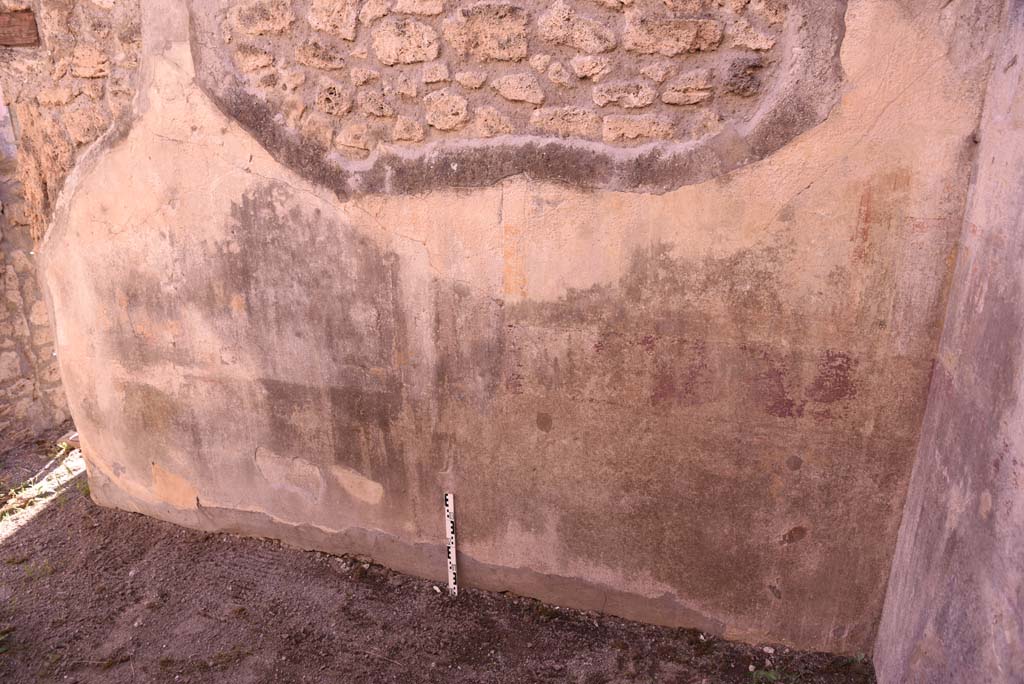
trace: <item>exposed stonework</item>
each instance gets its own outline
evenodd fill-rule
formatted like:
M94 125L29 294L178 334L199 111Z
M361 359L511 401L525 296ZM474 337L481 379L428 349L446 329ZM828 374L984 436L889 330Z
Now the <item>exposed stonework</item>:
M670 57L686 53L715 50L721 42L723 34L723 26L720 21L709 19L681 18L669 15L655 14L651 15L635 10L627 12L626 26L623 35L623 45L626 50L642 54L659 54Z
M524 102L536 105L542 104L545 98L544 93L538 81L531 73L518 73L496 78L492 85L501 97L512 102Z
M0 48L0 89L6 106L0 106L0 130L5 143L0 153L0 271L3 302L0 306L0 446L62 422L68 415L45 297L36 277L35 249L46 228L67 175L84 149L123 117L133 95L140 41L137 2L76 2L68 0L41 3L35 14L42 44L38 47ZM238 58L245 68L267 68L274 62L258 50L240 51ZM0 1L0 10L20 9L34 3ZM251 67L255 60L263 67Z
M673 136L673 123L671 119L656 115L610 115L603 118L602 136L608 142L630 141L640 139L666 139Z
M550 43L567 46L583 53L591 54L609 52L617 46L616 33L606 25L575 12L564 0L557 0L538 20L538 28L541 39Z
M679 105L694 105L709 100L713 95L713 79L710 70L703 69L686 73L666 84L662 92L662 101L668 104Z
M36 16L43 45L38 48L0 48L0 83L17 126L18 142L17 177L21 184L24 201L24 217L33 240L41 237L53 205L78 154L125 112L134 93L133 83L138 64L140 37L137 0L112 3L62 0L47 3ZM239 40L239 60L247 65L264 58L256 57L264 50L248 41ZM254 30L257 17L238 15L248 30Z
M423 126L415 120L401 116L400 115L396 120L392 135L392 140L399 142L419 142L423 140L425 136L425 132Z
M593 101L600 108L612 103L626 109L643 108L648 106L654 102L656 95L656 90L651 86L642 82L612 82L595 86L593 90Z
M317 31L336 35L347 41L354 41L359 0L311 0L307 17L310 26ZM264 10L269 16L268 21L277 20L274 27L281 27L272 32L278 33L286 29L292 20L292 14L287 0L275 0L271 3L266 0L256 0L262 4L271 6Z
M0 302L0 449L15 439L28 437L45 428L55 425L68 418L68 406L60 382L59 370L54 352L53 337L45 302L36 274L35 258L23 204L11 195L17 192L16 180L0 171L0 294L3 298ZM0 164L10 161L2 158Z
M787 2L604 2L561 0L542 6L526 0L218 0L208 3L190 2L196 33L192 46L202 63L201 77L212 95L273 146L290 149L286 156L301 159L305 172L322 177L333 174L336 191L370 187L367 183L348 179L318 123L316 140L304 137L311 127L302 121L319 111L330 113L334 135L352 122L367 126L374 160L386 153L397 115L424 125L423 142L475 141L482 146L505 135L527 135L539 140L599 142L615 147L659 146L682 157L674 162L664 153L665 166L708 175L761 154L761 138L776 146L787 137L772 121L779 120L795 132L827 111L835 95L839 70L821 67L834 59L841 35L841 15L836 4L810 0ZM601 116L606 108L632 109L658 122L657 135L603 134L601 126L550 127L531 110L540 107L587 109ZM319 107L321 78L329 73L339 88L365 86L368 73L379 74L379 92L353 95L354 106ZM612 174L634 185L661 172L638 157L617 157ZM438 108L440 103L465 102L465 116L441 117ZM306 81L289 90L280 86L285 74L305 73ZM469 174L472 168L494 180L481 164L455 164ZM594 175L589 164L565 163L580 174ZM681 177L658 179L659 185L690 181ZM747 154L734 138L751 136ZM293 98L305 98L306 106L299 115ZM498 112L501 126L486 125ZM641 172L622 166L635 163L647 170ZM454 99L429 96L442 90ZM398 177L375 166L387 178ZM815 63L812 77L802 76ZM274 117L286 108L292 115Z
M508 118L496 109L492 107L486 107L477 108L475 113L474 126L476 130L476 134L482 137L493 137L497 135L510 134L513 130L512 125Z
M466 98L445 90L430 92L424 99L427 112L426 119L429 125L440 130L447 131L459 129L468 119L468 110Z
M611 71L610 60L606 57L597 57L589 55L576 55L569 61L573 72L578 78L596 81Z
M444 35L457 54L482 61L519 61L527 57L528 43L528 12L521 7L513 4L495 2L470 5L459 9L453 18L444 21Z
M428 25L412 19L392 17L385 19L374 29L372 42L374 53L383 65L407 64L429 61L437 57L439 49L438 36L435 30Z
M601 119L597 114L585 108L573 107L555 107L535 110L531 116L531 124L540 130L558 135L562 137L592 137L599 134Z
M20 198L21 187L14 174L16 166L12 148L5 144L0 151L0 312L0 449L18 439L22 439L61 422L68 417L66 400L60 383L59 368L54 350L54 340L44 296L39 284L25 203ZM0 106L0 135L11 130L5 107Z

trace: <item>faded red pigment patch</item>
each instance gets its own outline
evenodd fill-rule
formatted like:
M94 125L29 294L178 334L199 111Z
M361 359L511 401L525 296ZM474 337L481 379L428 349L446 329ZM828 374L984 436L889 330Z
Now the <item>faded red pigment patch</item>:
M904 201L910 189L911 179L910 172L901 168L881 177L865 187L861 195L858 211L857 224L851 239L854 244L852 256L855 261L863 261L868 258L872 246L900 215L900 211L905 205Z
M817 375L807 391L808 398L814 401L822 403L832 403L853 397L857 390L853 375L858 362L846 353L833 350L826 350L823 354L817 369Z
M805 401L796 399L792 395L787 385L791 383L792 372L784 360L777 358L768 350L752 347L748 345L740 345L740 350L749 356L757 370L750 382L749 388L753 401L764 409L770 415L783 418L803 417Z

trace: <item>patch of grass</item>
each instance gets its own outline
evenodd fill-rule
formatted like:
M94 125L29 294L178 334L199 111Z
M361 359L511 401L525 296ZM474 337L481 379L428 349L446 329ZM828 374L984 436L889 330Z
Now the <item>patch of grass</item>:
M104 671L108 670L120 664L130 661L130 656L126 654L119 655L113 656L101 662L100 668Z
M225 669L251 655L251 651L236 646L226 651L219 652L212 657L210 661L211 666L216 669Z
M161 658L158 662L159 668L163 671L173 671L180 675L194 674L216 670L226 670L253 654L251 650L236 646L230 649L218 652L208 659L195 658L185 659L177 659L169 657Z
M534 606L534 611L540 621L545 622L558 618L560 613L554 608L544 603L539 603Z
M24 569L26 578L30 581L50 576L54 573L54 569L49 560L45 560L41 563L28 563Z
M754 670L752 673L752 680L755 684L759 684L769 682L777 682L781 680L781 675L775 670Z
M83 478L79 478L75 480L75 486L79 493L86 498L90 498L91 492L90 487L87 479Z
M14 626L6 628L0 629L0 654L5 654L10 650L11 642L10 638L15 630Z

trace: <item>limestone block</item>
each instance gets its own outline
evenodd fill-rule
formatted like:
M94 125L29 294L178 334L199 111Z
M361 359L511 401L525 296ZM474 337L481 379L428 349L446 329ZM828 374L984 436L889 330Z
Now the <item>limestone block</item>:
M449 131L461 128L468 121L468 101L463 97L445 89L433 92L424 97L424 103L426 107L426 117L428 125L443 131Z
M407 64L430 61L436 58L439 52L439 38L437 32L430 26L414 19L391 17L383 19L372 31L372 47L378 59L385 65Z
M613 50L617 44L616 35L610 28L595 20L583 16L571 9L564 0L557 0L538 20L539 35L543 40L560 45L565 45L585 53L601 53Z
M443 22L445 39L459 55L467 55L479 61L518 61L527 57L528 43L528 14L524 9L516 5L500 2L484 2L459 9L454 17Z
M535 75L523 72L525 73L512 74L497 78L492 82L492 86L502 98L515 102L525 102L536 105L543 104L545 97L544 93Z

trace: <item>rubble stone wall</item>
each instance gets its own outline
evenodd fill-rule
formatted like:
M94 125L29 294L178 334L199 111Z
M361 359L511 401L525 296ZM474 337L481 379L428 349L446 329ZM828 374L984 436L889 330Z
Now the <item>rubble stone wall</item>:
M0 233L0 270L3 299L0 305L0 448L63 421L67 416L67 406L61 385L46 301L37 277L34 248L16 171L16 140L7 109L0 106Z
M428 140L472 137L481 138L528 132L630 145L661 139L697 139L754 109L765 81L778 66L782 28L788 15L782 0L739 1L687 0L649 11L644 1L623 3L615 0L571 4L563 0L546 5L497 1L457 4L440 0L375 0L367 3L320 0L294 4L280 0L254 0L229 7L221 26L222 38L253 91L287 113L287 124L317 138L332 136L336 149L349 156L365 157L378 140L413 144Z
M487 185L517 173L597 187L667 189L710 177L763 157L825 116L838 99L844 1L827 3L802 0L558 0L550 4L529 0L220 0L192 2L193 44L201 84L223 110L251 130L271 151L305 175L345 195L367 191L420 192L433 187Z
M134 93L133 80L137 71L140 42L138 2L117 0L1 0L0 11L34 10L41 44L31 47L0 48L0 86L3 96L4 145L0 178L3 190L0 222L4 305L0 313L0 445L60 423L68 417L45 296L38 278L34 251L46 228L66 177L83 151L125 113Z

